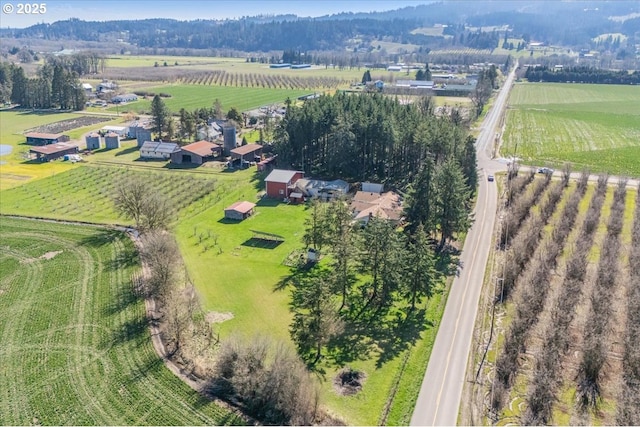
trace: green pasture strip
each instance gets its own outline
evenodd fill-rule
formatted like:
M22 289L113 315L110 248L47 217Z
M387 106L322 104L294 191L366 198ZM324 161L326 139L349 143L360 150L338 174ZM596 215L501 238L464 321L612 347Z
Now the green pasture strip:
M97 223L129 223L126 219L118 217L112 201L119 183L135 180L146 180L154 190L168 198L170 208L176 218L180 217L188 207L192 213L196 209L202 209L207 200L211 199L212 195L218 184L213 175L194 174L187 172L168 172L143 171L132 168L123 168L104 166L81 166L69 171L0 192L0 213L5 214L83 221ZM197 200L200 204L192 207Z
M165 368L152 347L143 302L133 292L131 277L140 271L134 244L124 234L106 229L15 219L0 217L0 233L3 247L0 274L0 334L3 344L0 349L0 425L173 425L238 424L240 420L223 408L201 397Z
M299 96L308 94L313 91L297 89L274 89L222 86L176 84L163 86L152 87L144 90L158 94L163 92L172 96L163 99L166 105L173 113L177 113L181 108L191 111L197 108L212 107L215 99L219 99L225 111L234 106L241 111L257 108L263 105L282 103L288 98L294 100ZM149 112L151 100L145 99L119 106L107 108L107 111L115 112L117 107L119 112Z
M574 169L588 169L595 172L606 172L625 175L640 176L640 87L635 86L529 83L516 85L513 89L506 121L507 125L501 152L502 156L515 156L523 159L524 163L559 165L567 161L574 163Z

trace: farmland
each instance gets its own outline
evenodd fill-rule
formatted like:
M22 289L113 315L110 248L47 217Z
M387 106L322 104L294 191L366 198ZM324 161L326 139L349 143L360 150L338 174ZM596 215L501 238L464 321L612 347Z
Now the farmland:
M165 368L152 347L146 322L144 304L133 292L131 279L140 269L132 242L122 233L104 229L0 218L0 226L3 249L0 258L0 334L3 344L0 350L0 424L9 425L167 425L234 424L241 421L219 406L200 397Z
M178 218L180 214L191 214L196 210L205 208L214 198L213 191L220 188L224 191L224 185L230 185L229 180L223 185L211 175L183 173L179 174L159 171L153 172L136 169L99 166L83 166L2 192L2 203L0 207L0 213L4 214L21 215L102 223L122 223L124 219L119 219L114 209L113 200L118 185L135 180L146 180L154 190L166 196L170 203L170 208L174 217Z
M25 144L24 132L29 129L52 124L66 120L82 118L81 114L67 113L41 113L28 111L0 111L0 139L3 145L8 145L12 147L11 153L0 157L0 161L7 162L0 167L0 190L18 186L40 178L46 177L75 168L72 164L60 162L52 162L46 165L35 162L29 162L24 160L24 154L31 147ZM78 128L66 133L73 139L79 139L83 133L96 128L96 125ZM113 124L121 119L102 123L101 125Z
M481 379L475 387L476 422L505 424L579 424L583 425L636 424L638 419L637 406L630 397L637 394L635 373L627 367L637 366L636 349L624 344L637 337L638 326L634 288L637 283L636 264L640 234L640 200L637 188L609 185L603 176L596 185L588 184L584 175L577 183L522 174L509 182L502 213L503 221L497 233L497 243L484 299L485 315L478 320L473 375L489 341L491 321L496 328L481 372ZM495 318L490 314L495 307Z
M506 128L501 155L521 157L525 163L538 165L543 164L557 165L567 161L573 163L575 168L586 168L594 172L607 172L619 175L640 176L640 86L629 86L540 83L515 84L512 91L506 121Z
M225 111L234 106L241 111L257 108L263 105L282 103L288 98L293 99L299 96L311 93L307 90L295 89L277 89L242 87L198 85L173 84L148 88L144 87L146 91L157 93L166 93L172 97L163 99L168 108L174 112L178 111L182 108L189 110L205 107L209 108L213 105L215 98L219 99ZM125 105L107 108L110 111L150 112L151 100L140 100Z

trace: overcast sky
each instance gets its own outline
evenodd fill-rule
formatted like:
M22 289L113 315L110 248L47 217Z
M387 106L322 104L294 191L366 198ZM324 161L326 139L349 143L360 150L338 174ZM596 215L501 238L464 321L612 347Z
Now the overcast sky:
M17 14L19 3L26 4L28 1L0 0L2 11L0 15L0 27L23 28L38 23L44 22L48 23L73 18L98 21L155 18L171 18L181 20L238 18L244 16L253 16L263 14L283 14L290 13L302 16L319 16L344 12L365 12L390 10L402 7L428 3L428 1L410 0L356 0L346 1L324 0L197 0L180 1L158 0L131 0L127 1L117 0L29 0L29 4L42 3L46 4L46 12L40 15L30 14ZM7 13L7 4L13 5L11 13Z

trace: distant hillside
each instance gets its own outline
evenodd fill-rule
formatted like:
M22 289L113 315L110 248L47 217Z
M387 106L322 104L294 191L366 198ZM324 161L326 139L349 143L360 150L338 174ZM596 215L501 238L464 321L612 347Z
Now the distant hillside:
M632 16L640 11L640 2L565 2L547 1L525 2L489 1L445 1L383 12L363 13L344 13L316 18L302 18L292 15L244 17L238 20L209 20L183 21L168 19L125 20L101 22L91 22L74 19L47 24L39 24L23 29L10 29L0 30L2 38L37 38L47 40L77 40L97 42L121 40L142 48L173 48L202 49L221 48L253 52L283 50L315 51L353 49L353 39L362 40L361 47L366 49L376 40L429 47L442 42L444 37L410 33L415 29L443 25L450 44L479 49L491 49L496 47L506 27L510 36L565 46L589 47L592 39L601 34L620 33L626 35L629 46L640 43L640 18L622 20L611 17Z

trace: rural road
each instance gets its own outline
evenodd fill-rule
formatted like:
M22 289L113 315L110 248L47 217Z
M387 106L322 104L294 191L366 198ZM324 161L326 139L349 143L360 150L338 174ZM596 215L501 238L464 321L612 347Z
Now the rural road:
M473 330L488 257L490 249L497 208L498 193L495 182L487 182L487 175L500 171L506 171L506 165L491 159L495 137L515 75L515 69L508 76L493 105L484 120L476 144L479 174L480 176L477 203L474 211L474 222L468 233L460 258L461 267L452 284L443 316L418 397L410 425L415 426L456 425L470 349L472 344Z

